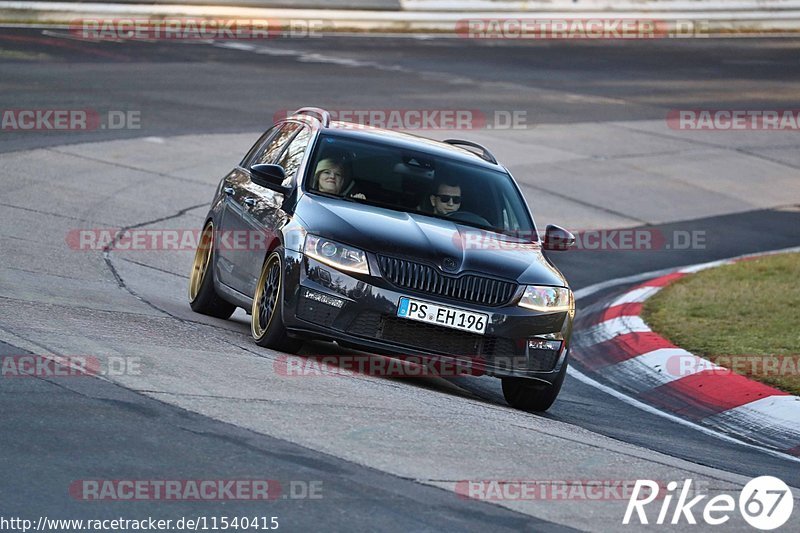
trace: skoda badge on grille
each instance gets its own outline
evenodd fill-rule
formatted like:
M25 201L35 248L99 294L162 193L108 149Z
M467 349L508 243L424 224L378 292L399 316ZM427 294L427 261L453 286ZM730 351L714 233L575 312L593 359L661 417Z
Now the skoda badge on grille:
M444 270L452 272L457 270L458 266L458 262L454 259L449 257L445 257L442 263L442 266Z

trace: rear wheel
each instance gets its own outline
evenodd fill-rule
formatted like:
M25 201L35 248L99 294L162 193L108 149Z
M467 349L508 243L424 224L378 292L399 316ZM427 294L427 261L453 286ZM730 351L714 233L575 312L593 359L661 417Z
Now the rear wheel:
M229 318L237 307L222 299L216 292L214 288L213 261L214 230L213 224L210 220L203 228L194 259L189 281L189 299L192 310L198 313L224 319Z
M289 337L283 323L282 310L283 280L284 276L283 269L282 248L278 248L269 255L263 266L256 286L251 313L251 334L256 343L261 346L285 352L296 353L302 345L302 340Z
M543 412L549 409L559 394L566 373L567 365L566 359L559 373L552 385L525 378L502 377L502 388L504 397L509 405L515 408L532 412Z

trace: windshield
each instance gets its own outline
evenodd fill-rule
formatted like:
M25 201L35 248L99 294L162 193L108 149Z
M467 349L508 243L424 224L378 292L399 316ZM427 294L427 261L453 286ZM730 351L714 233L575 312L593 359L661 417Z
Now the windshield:
M524 202L508 174L452 159L383 144L323 135L315 151L305 185L308 191L399 211L422 214L502 233L534 235L533 224Z

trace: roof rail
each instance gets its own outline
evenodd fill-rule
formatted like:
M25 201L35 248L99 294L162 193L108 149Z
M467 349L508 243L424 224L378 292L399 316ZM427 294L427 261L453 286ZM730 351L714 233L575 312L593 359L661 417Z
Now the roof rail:
M293 112L292 115L308 115L313 116L318 119L321 123L323 127L328 127L330 124L331 117L329 112L323 109L315 107L303 107Z
M485 147L477 143L465 140L455 139L449 139L442 141L445 143L456 146L466 146L471 148L475 148L482 151L480 154L470 151L476 155L489 162L494 164L498 164L496 157Z

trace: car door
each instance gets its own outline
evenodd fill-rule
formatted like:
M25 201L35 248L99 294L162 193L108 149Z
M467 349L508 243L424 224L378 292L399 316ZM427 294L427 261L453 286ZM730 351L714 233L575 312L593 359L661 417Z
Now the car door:
M244 221L252 235L264 235L264 242L271 242L283 226L288 222L289 216L282 208L284 198L283 194L258 185L251 181L242 186L248 195L245 199ZM289 185L295 183L304 158L308 150L312 135L311 128L302 125L278 156L273 162L283 167L286 175L283 185ZM255 288L265 255L265 251L251 246L244 264L238 266L241 272L247 272L247 295L254 294ZM256 201L248 203L247 198L251 198Z
M223 206L218 227L216 246L216 258L218 280L226 285L245 295L251 295L247 261L249 254L247 249L253 240L252 236L248 232L252 226L245 221L247 203L254 203L258 201L250 187L251 183L249 169L252 164L261 163L273 163L301 127L298 123L288 122L271 129L253 146L241 163L225 179L223 185ZM264 189L260 187L258 193L262 193Z

